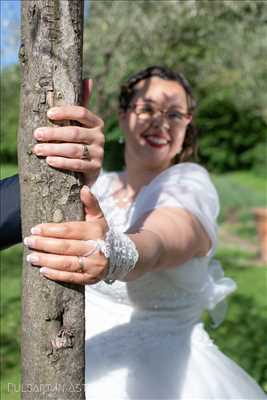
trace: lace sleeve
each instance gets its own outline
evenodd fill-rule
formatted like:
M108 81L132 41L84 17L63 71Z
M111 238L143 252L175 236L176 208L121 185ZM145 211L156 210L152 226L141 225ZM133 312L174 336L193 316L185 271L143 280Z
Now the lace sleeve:
M214 254L217 242L217 225L216 220L219 213L219 202L217 193L215 188L209 177L208 172L202 167L193 163L182 163L169 168L158 176L147 186L143 190L136 202L135 210L133 214L131 224L133 224L145 214L154 209L161 207L175 207L182 208L188 211L198 219L211 239L212 246L207 256L211 256Z

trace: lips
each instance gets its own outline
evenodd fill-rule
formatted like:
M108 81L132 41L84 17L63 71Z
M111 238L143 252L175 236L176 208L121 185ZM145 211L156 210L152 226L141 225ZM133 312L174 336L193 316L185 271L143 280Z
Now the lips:
M143 136L146 141L150 146L159 148L166 146L170 141L165 137L161 135L149 134L151 135L145 135Z

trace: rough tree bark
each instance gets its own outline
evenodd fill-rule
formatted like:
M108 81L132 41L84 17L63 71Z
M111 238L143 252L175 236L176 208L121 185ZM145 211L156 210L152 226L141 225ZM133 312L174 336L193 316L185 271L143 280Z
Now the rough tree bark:
M30 228L41 222L59 222L84 218L79 198L81 182L77 174L56 170L48 166L44 160L32 154L31 149L34 143L33 132L37 127L50 125L45 114L48 108L64 103L73 104L81 103L82 69L83 0L22 0L22 28L20 54L20 60L22 72L21 107L18 151L21 194L23 237L30 235ZM80 287L55 283L40 276L38 268L34 268L26 262L27 249L24 253L23 275L22 336L22 396L23 400L50 399L84 399L84 289Z

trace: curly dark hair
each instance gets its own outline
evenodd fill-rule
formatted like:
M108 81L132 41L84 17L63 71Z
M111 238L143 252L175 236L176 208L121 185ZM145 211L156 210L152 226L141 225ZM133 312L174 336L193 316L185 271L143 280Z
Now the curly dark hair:
M192 90L188 82L182 74L174 71L164 66L151 66L132 75L122 84L119 96L119 109L124 112L128 109L133 98L137 92L136 86L140 81L154 77L159 77L164 80L176 81L184 88L186 95L188 111L192 116L196 108L196 101L192 94ZM198 133L192 118L192 121L188 124L185 138L182 151L179 155L177 155L174 161L175 163L198 159L197 158L198 144L197 145Z

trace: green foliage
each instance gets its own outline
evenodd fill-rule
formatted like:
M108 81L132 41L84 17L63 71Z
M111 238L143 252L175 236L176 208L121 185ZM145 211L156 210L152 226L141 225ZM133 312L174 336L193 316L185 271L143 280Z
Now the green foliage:
M200 160L202 164L207 165L211 170L219 172L241 169L247 169L252 166L263 171L267 170L266 146L265 142L267 138L267 126L264 121L252 110L248 110L244 109L240 112L230 98L219 99L211 93L203 96L203 101L200 103L197 120L197 125L199 129L200 141Z
M18 125L19 111L19 103L20 81L19 67L17 65L12 67L1 72L0 89L0 106L1 118L0 122L1 136L1 141L0 154L2 162L9 162L15 163L17 159L16 150L16 137Z

